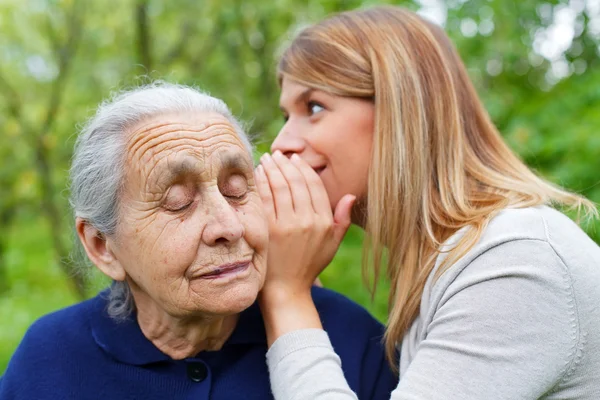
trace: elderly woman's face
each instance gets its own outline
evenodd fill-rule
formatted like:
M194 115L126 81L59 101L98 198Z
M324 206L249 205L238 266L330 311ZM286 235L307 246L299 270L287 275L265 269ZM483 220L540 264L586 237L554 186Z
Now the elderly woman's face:
M172 114L153 118L133 128L127 144L126 177L120 212L120 221L112 246L116 258L126 273L138 304L150 299L172 315L225 315L242 311L254 302L264 280L268 239L268 230L253 177L253 163L244 145L227 119L217 114Z

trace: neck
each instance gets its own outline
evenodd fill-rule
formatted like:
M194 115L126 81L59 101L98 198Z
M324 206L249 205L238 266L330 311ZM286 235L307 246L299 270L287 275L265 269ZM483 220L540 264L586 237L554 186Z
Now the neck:
M137 321L145 337L149 340L162 352L176 360L192 357L202 351L215 351L220 350L235 328L238 320L239 314L227 316L197 316L184 318L171 315L151 300L138 302L136 298Z
M351 213L351 222L364 230L366 226L367 218L367 202L366 197L359 197L352 208Z

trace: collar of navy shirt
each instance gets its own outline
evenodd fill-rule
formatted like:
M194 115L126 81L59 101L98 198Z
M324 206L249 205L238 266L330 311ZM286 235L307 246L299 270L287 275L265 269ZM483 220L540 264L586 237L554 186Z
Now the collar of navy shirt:
M94 311L90 316L92 335L97 344L106 352L120 362L132 365L143 365L172 360L169 356L163 353L150 342L143 334L138 324L135 314L122 321L118 321L108 316L106 309L107 308L106 291L95 298ZM222 348L237 345L266 345L267 341L261 313L257 303L254 304L242 312L234 331Z

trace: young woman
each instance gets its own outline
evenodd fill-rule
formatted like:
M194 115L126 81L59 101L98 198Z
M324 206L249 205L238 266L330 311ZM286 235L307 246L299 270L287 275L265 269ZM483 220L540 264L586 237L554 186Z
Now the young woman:
M279 64L280 103L286 122L272 147L273 155L264 155L256 172L259 189L271 223L267 281L260 298L270 346L267 357L275 399L356 399L345 380L339 359L323 330L310 295L310 285L331 260L350 222L365 228L368 256L377 272L384 263L391 283L389 320L385 340L390 360L399 368L400 384L389 396L394 399L600 399L600 249L573 221L549 206L575 208L590 216L598 213L591 202L539 178L507 147L482 105L458 55L442 29L401 8L381 7L338 14L302 31L285 52Z

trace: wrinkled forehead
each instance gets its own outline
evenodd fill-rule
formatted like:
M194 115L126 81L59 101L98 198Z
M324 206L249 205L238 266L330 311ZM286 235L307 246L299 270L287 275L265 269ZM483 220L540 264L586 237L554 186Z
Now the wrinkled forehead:
M137 172L143 180L153 178L159 179L162 175L180 175L194 172L212 175L222 169L229 169L252 170L252 164L251 157L231 122L225 117L216 113L175 113L156 116L145 120L130 129L126 147L126 165L130 173Z

